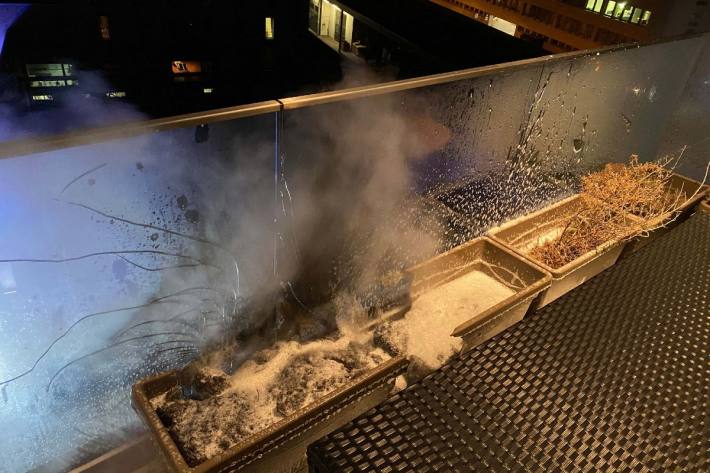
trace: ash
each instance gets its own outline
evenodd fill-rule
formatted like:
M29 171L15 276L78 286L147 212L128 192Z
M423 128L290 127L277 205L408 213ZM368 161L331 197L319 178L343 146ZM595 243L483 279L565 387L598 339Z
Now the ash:
M407 375L408 382L414 382L440 367L461 350L463 343L462 339L451 335L458 325L465 322L514 294L516 290L480 271L472 271L464 275L438 287L431 289L417 298L403 319L382 324L376 328L373 337L374 343L391 355L406 355L410 361L409 371Z
M371 334L355 332L351 327L343 326L333 337L305 343L296 341L279 342L255 353L231 375L210 365L192 366L183 371L184 382L151 402L190 466L195 466L235 446L246 439L351 382L390 358L390 354L375 346Z

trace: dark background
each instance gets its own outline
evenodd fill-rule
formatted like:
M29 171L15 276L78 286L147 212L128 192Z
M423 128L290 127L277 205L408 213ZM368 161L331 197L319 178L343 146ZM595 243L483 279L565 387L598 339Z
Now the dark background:
M309 0L260 0L251 2L215 0L169 1L93 1L71 2L32 2L7 30L0 63L0 130L1 140L27 134L54 132L118 122L141 117L160 117L338 88L353 83L342 79L354 75L370 82L417 76L538 56L544 53L538 47L461 16L424 0L345 0L342 4L356 12L356 25L373 46L369 49L386 48L391 65L384 74L380 64L352 64L308 30ZM25 64L67 63L72 65L72 78L79 86L45 89L31 87ZM202 70L199 74L173 75L170 64L175 60L201 62ZM266 17L274 18L274 39L264 38ZM109 38L101 38L101 16L107 20ZM49 93L53 100L39 101L31 97ZM118 90L122 96L108 97Z

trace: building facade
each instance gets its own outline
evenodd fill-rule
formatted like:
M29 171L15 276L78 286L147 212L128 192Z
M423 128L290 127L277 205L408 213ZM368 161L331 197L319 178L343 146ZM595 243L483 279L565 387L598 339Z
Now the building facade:
M710 30L710 2L706 0L626 0L622 1L606 0L430 0L437 4L513 35L538 42L546 50L553 53L581 49L589 49L607 45L629 42L644 42L659 38Z
M541 56L546 52L540 47L491 28L425 0L310 0L308 28L311 33L351 62L366 65L384 78L406 78ZM463 53L460 44L495 44L496 48L469 48Z

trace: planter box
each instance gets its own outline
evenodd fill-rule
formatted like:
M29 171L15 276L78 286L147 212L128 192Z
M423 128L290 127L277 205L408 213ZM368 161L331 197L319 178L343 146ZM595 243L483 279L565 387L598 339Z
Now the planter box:
M675 194L681 190L685 191L687 196L693 195L697 190L697 194L678 208L678 212L671 213L667 213L652 220L648 224L652 227L660 227L643 236L640 236L630 241L623 251L622 257L625 257L642 248L651 242L664 235L680 223L687 219L692 214L693 210L703 199L708 190L708 186L701 186L700 182L685 177L674 173L670 180L668 188L669 192Z
M706 199L706 200L701 201L698 207L698 211L705 213L710 213L710 199Z
M528 255L529 251L541 243L556 238L563 229L568 218L575 214L581 204L581 195L574 195L550 206L509 222L491 230L489 234L492 239L504 245L529 260L535 263L552 275L551 285L536 302L536 309L545 306L611 266L617 261L626 243L626 238L609 241L562 267L555 269L535 260ZM634 234L630 230L628 238Z
M521 320L527 312L534 299L549 286L551 277L548 273L498 243L483 236L407 270L413 276L412 289L412 299L433 289L473 272L480 272L496 284L504 283L515 290L514 294L499 301L488 307L482 307L478 313L473 312L470 319L453 329L452 335L463 339L463 352L474 347L496 335Z
M218 473L249 471L268 472L294 472L304 467L306 447L319 438L329 433L380 403L391 393L396 377L404 373L408 363L402 356L389 360L370 372L347 385L327 395L221 454L214 457L197 466L191 467L187 464L176 444L152 407L150 400L166 392L178 384L178 375L176 371L160 374L141 381L132 387L132 406L148 427L164 463L170 472L183 473Z

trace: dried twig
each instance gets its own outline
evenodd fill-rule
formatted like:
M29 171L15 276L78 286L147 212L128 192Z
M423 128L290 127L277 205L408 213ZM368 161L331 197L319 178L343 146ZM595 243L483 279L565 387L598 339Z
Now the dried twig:
M655 229L668 225L677 218L683 205L700 191L700 187L690 196L683 187L672 190L670 183L673 173L684 152L685 147L677 158L667 157L656 162L640 163L637 155L632 155L628 164L607 164L602 171L582 177L582 208L570 218L560 235L553 240L537 246L529 253L532 257L553 268L559 268L607 242L624 239L634 234L645 236ZM703 184L707 178L710 167L708 162ZM629 218L628 214L635 215L636 219Z

